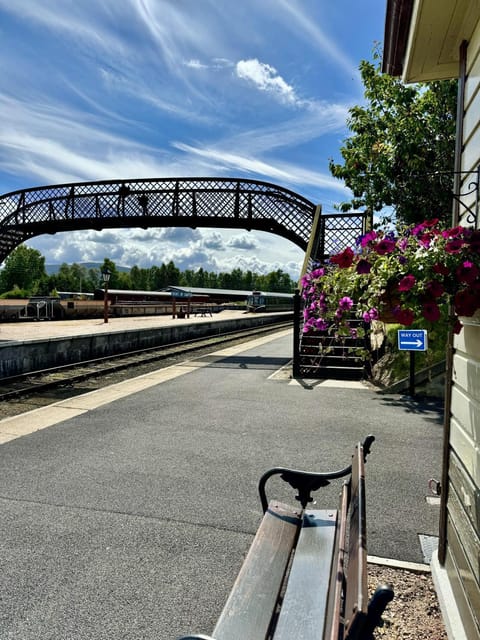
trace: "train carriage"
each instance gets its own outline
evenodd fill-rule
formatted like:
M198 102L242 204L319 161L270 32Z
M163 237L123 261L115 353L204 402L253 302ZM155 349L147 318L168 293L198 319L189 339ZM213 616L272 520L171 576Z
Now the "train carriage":
M247 311L255 313L264 312L268 313L273 312L284 312L293 311L293 294L264 292L258 291L254 291L247 297Z

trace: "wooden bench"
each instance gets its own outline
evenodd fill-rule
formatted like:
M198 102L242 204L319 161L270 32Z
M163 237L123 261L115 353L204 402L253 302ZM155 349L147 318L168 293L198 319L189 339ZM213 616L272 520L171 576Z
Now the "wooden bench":
M200 315L201 317L212 316L212 311L210 307L199 307L194 310L194 316Z
M369 435L363 443L357 443L351 465L341 470L329 473L312 473L282 468L270 469L260 480L259 489L264 515L263 519L212 635L185 635L178 640L365 640L373 638L373 631L381 622L381 616L393 596L393 589L388 585L380 586L368 603L364 461L375 438ZM315 509L307 508L312 492L329 484L331 480L349 477L342 485L339 509ZM301 505L291 506L275 501L267 501L265 489L267 480L276 474L298 491L297 499Z

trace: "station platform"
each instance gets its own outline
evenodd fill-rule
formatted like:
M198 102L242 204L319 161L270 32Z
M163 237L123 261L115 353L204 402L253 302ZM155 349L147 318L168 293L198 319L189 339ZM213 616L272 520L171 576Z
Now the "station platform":
M292 342L290 329L213 352L94 391L87 392L0 422L0 540L2 608L0 638L30 640L41 638L87 640L171 640L192 632L211 632L261 520L261 508L257 493L258 478L274 465L325 471L343 467L351 457L352 445L371 432L377 437L366 465L368 552L377 557L418 563L423 561L418 534L434 536L438 530L438 508L425 501L429 478L441 477L443 421L437 408L393 395L383 396L364 386L332 388L279 374L289 364ZM333 482L316 493L318 505L337 506L341 487ZM294 492L281 481L268 487L270 497L290 503Z
M0 324L0 379L20 375L34 371L112 355L120 354L208 336L277 323L279 319L293 318L292 313L249 314L244 311L226 310L212 315L192 315L184 318L174 318L164 315L111 318L107 324L102 319L18 321L13 323Z
M102 318L85 319L57 320L53 321L43 320L36 321L28 320L0 324L0 341L35 341L56 338L98 334L98 335L116 332L178 326L183 326L187 324L203 324L209 322L218 322L228 320L240 320L249 317L269 317L273 314L249 314L242 310L225 310L218 313L214 313L210 316L203 316L191 314L188 318L174 318L170 315L162 315L123 317L113 317L105 324ZM276 315L288 316L288 313L281 313Z

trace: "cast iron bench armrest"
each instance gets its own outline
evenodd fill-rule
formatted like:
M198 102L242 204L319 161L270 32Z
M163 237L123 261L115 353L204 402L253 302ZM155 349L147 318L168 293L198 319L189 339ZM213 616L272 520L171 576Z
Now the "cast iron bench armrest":
M269 470L262 476L259 482L258 488L263 511L265 513L268 507L268 502L265 489L267 480L274 475L280 475L282 479L291 485L299 494L294 498L299 501L304 509L311 500L312 502L311 492L328 485L331 480L338 479L349 475L352 471L352 464L343 469L332 472L310 472L280 467L276 467ZM370 448L376 438L372 435L368 435L362 444L364 461L370 452Z

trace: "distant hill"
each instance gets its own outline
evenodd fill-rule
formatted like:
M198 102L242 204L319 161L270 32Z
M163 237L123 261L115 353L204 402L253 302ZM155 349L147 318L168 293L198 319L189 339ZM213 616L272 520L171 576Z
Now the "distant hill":
M52 275L56 274L59 270L62 264L46 264L45 268L47 275ZM100 269L104 263L88 262L80 262L75 264L77 264L86 268L87 269ZM125 267L116 265L117 271L122 272L129 272L131 267Z

